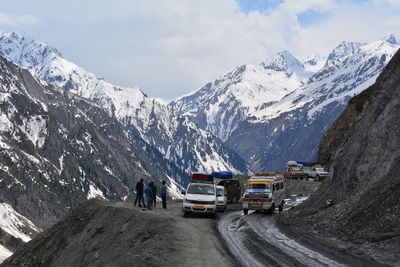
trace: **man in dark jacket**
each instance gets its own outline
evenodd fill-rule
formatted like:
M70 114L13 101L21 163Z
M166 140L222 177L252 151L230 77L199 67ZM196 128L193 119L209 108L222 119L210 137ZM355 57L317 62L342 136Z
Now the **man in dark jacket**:
M155 184L153 183L155 182L151 182L152 186L153 200L153 207L156 207L157 191L157 188Z
M141 204L142 203L143 203L143 207L147 207L146 206L144 200L143 194L144 192L144 184L143 179L139 179L141 180L136 184L136 191L137 193L134 205L135 207L138 200L139 204L139 207L142 207Z
M161 195L163 208L166 209L167 207L166 199L167 193L167 189L166 182L164 181L162 181Z

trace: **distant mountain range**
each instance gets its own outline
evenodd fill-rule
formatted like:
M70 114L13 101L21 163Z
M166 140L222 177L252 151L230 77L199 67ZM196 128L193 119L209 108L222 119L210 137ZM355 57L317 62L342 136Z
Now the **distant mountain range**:
M258 65L244 65L236 68L192 93L176 99L169 104L179 113L187 116L200 127L210 131L219 137L247 161L253 171L281 171L288 160L299 160L314 161L320 139L326 130L344 109L351 97L359 93L372 84L393 55L400 47L400 42L391 34L380 40L368 43L343 42L331 52L327 58L319 56L309 57L302 63L287 51L282 52Z

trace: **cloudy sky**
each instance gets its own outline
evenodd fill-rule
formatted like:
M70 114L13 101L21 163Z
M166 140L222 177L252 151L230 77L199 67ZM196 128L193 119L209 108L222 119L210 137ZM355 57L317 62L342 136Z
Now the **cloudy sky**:
M285 48L299 58L315 53L326 54L343 40L352 41L369 41L378 39L392 33L400 37L400 0L115 0L111 1L103 0L84 1L72 0L65 1L43 0L0 0L0 30L10 31L15 30L55 46L67 59L115 84L126 86L137 86L150 96L170 99L197 89L233 67L246 63L255 64L259 63L265 58Z

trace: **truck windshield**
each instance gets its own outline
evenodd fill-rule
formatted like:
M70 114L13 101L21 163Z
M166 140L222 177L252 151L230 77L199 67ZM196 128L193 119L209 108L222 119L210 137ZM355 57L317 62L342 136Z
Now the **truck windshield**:
M271 192L271 184L247 184L246 187L246 192L252 193L256 193L260 192L261 193L267 192Z
M188 194L196 194L211 195L215 195L215 190L213 186L211 185L193 184L191 185L190 185L187 191Z

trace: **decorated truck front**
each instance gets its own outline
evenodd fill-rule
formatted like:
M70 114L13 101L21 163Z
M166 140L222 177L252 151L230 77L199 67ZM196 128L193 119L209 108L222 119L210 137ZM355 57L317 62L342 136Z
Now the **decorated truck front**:
M284 193L284 188L282 176L253 176L247 181L245 192L244 191L242 206L243 204L243 211L246 216L249 210L253 210L266 211L272 214L277 206L281 211L283 208L285 194Z

